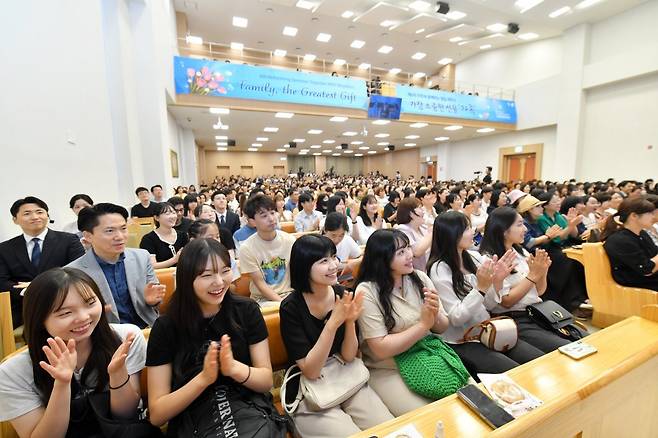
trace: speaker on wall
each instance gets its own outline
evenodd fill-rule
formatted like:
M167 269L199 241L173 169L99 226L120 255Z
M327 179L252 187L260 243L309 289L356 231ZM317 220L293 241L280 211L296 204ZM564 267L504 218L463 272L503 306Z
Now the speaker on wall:
M292 141L288 143L290 148L295 148L297 147L297 143Z
M395 145L391 144L387 146L387 150L392 151L396 150L395 149Z
M228 139L227 142L227 146L236 146L236 140L232 139Z
M508 26L508 32L512 34L516 34L519 30L519 25L516 23L509 23Z
M438 1L437 4L437 13L442 14L446 14L449 12L450 8L449 4L446 2Z
M344 149L348 149L348 144L346 143L342 143L341 145L341 149L346 150Z

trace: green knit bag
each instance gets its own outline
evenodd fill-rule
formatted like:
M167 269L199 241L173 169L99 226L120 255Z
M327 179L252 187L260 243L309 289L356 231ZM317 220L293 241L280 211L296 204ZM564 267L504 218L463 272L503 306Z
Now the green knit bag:
M429 335L420 340L405 352L394 357L401 375L409 389L418 394L431 399L436 400L455 393L466 384L470 376L460 359L454 350L447 345L443 340L435 336Z

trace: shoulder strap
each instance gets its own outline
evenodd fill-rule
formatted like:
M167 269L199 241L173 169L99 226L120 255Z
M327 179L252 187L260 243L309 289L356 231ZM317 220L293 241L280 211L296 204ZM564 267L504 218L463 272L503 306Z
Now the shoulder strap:
M297 395L292 403L288 404L286 399L287 389L288 383L293 379L297 377L301 377L302 373L300 369L297 365L292 365L286 372L284 376L283 382L280 389L280 394L281 404L286 414L291 415L297 410L298 406L301 401L303 397L300 384Z

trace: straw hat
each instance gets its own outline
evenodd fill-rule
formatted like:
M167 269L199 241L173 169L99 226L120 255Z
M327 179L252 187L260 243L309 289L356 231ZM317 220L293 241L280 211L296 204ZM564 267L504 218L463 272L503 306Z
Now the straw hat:
M545 201L541 201L531 195L527 195L520 201L517 207L517 211L521 214L526 212L536 206L539 206L545 204Z

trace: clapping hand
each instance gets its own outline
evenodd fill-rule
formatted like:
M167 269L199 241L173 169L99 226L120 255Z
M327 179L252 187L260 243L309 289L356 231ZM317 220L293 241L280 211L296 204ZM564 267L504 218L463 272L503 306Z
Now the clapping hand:
M553 225L546 230L545 235L551 240L557 237L561 234L562 230L562 228L558 225Z
M477 281L477 286L478 290L482 291L486 291L493 284L494 268L495 262L492 260L486 259L483 264L479 266L476 273Z
M148 305L153 306L157 305L163 300L166 290L166 286L161 284L154 283L150 283L145 286L144 293L145 301Z
M364 293L359 293L355 295L355 293L346 291L343 296L342 300L345 311L345 322L354 322L358 319L361 314L363 309Z
M204 358L203 368L200 374L201 377L205 386L209 386L217 380L219 369L219 362L218 358L219 352L219 344L213 341L210 344Z
M529 255L528 262L530 270L529 274L532 280L536 281L537 279L546 275L549 268L551 264L551 260L546 251L541 249L537 249L534 255Z
M421 310L421 317L420 321L423 326L428 330L429 330L433 327L435 323L441 306L439 298L436 292L428 288L423 288L424 297L424 301Z
M227 376L233 378L234 374L237 369L237 362L234 358L232 351L232 348L230 338L228 335L223 335L221 338L221 345L219 351L219 355L220 371L222 375Z
M505 278L507 278L516 266L516 254L514 249L509 249L500 259L496 260L496 256L493 257L494 265L493 284L501 284Z
M125 368L125 362L131 345L135 338L135 333L130 333L117 349L113 355L111 360L107 368L108 374L111 376Z
M59 337L47 338L48 345L42 347L48 361L40 361L39 364L54 380L63 383L69 383L77 364L77 353L75 340L71 339L66 343Z

